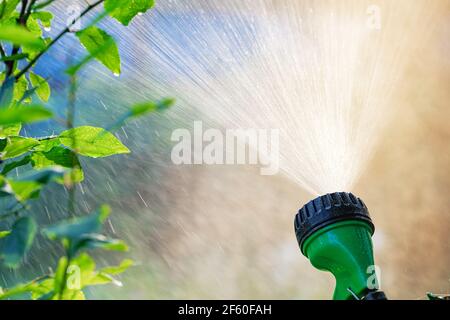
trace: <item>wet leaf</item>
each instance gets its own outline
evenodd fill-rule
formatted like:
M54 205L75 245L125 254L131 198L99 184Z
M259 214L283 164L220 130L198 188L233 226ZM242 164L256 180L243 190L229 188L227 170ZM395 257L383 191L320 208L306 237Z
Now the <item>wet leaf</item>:
M118 49L112 37L104 31L95 26L92 26L76 33L81 43L91 55L92 55L115 74L120 74L121 70L120 64L120 58ZM100 51L106 44L108 47Z
M7 142L4 146L0 146L0 153L2 154L1 158L4 160L17 157L22 155L28 152L34 148L32 147L39 145L39 141L33 138L27 138L19 136L11 136L3 140Z
M78 239L84 235L101 231L103 222L104 222L110 213L110 208L107 206L103 206L94 213L84 217L76 218L64 221L49 227L45 228L43 232L48 237L53 240L59 239L61 240L63 239L74 240Z
M111 155L129 153L129 149L122 144L113 134L101 128L87 126L83 126L62 132L59 137L62 144L70 148L80 155L96 158L111 156Z
M36 50L44 49L45 45L42 39L32 32L21 26L10 24L4 24L0 26L0 40L6 41L11 43L15 45L24 45L28 47L32 48Z
M39 195L39 193L42 188L42 184L38 183L39 182L28 181L24 181L8 180L8 184L10 187L13 194L19 202L24 202L28 200L37 198Z
M9 136L15 136L19 135L22 127L20 123L15 123L17 124L0 125L0 139L3 139ZM0 118L1 120L1 116L2 112L0 108Z
M12 13L14 12L16 8L20 1L21 0L2 0L0 4L0 21L4 21L10 18Z
M27 106L5 109L0 109L0 125L4 126L17 125L16 129L19 128L21 123L30 123L45 120L51 118L53 114L50 110L38 105L30 105L32 106Z
M34 12L30 15L35 19L40 21L43 27L48 28L51 26L51 22L53 18L53 14L51 12L45 11L36 11L38 12Z
M106 0L104 4L105 9L109 14L112 17L116 19L121 23L126 26L131 22L133 18L139 14L143 14L148 10L154 5L154 0Z
M4 167L1 173L2 175L6 175L7 174L13 170L17 168L28 164L29 162L30 164L31 157L28 155L19 160L7 163Z
M69 169L64 177L57 181L60 183L64 183L66 179L70 179L70 183L75 183L80 182L84 179L84 175L82 170L81 165L75 153L68 149L60 146L56 146L45 152L34 152L31 157L33 167L37 169L42 169L50 167L60 167Z
M14 96L14 90L15 82L14 78L10 77L3 82L0 88L0 109L8 108L11 104Z
M30 217L24 217L19 219L15 222L13 226L10 234L4 238L0 240L1 249L0 256L2 260L4 265L11 268L16 268L22 260L23 256L27 253L31 246L35 237L37 229L37 225L35 221Z
M49 85L47 81L42 77L30 71L29 75L32 86L36 88L35 92L36 92L37 96L44 102L48 102L51 92L50 86Z
M158 102L150 102L138 104L134 105L130 110L130 113L132 117L136 117L141 116L147 113L157 111L164 110L168 108L172 105L173 105L174 101L173 99L164 99Z

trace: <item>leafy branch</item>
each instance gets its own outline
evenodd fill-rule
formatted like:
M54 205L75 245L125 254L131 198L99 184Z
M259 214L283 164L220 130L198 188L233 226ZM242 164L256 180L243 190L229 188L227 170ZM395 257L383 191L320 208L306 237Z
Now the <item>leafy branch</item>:
M67 33L71 32L71 28L81 19L87 14L99 5L105 1L103 0L99 0L94 3L88 6L81 12L79 16L74 19L67 25L65 29L58 34L46 47L45 49L40 52L15 76L16 81L18 79L31 69L31 68L45 53Z
M77 73L92 60L97 60L114 73L120 73L120 55L114 39L105 31L97 27L96 23L108 15L127 26L138 13L144 13L153 6L153 0L100 0L89 5L53 39L43 39L41 27L50 27L53 13L42 10L55 1L19 0L0 0L0 56L5 68L0 73L0 197L8 205L6 209L0 209L0 220L9 222L10 230L0 230L0 262L11 269L19 267L24 257L31 248L39 227L30 213L30 202L38 198L46 186L52 183L63 185L69 190L67 211L72 218L44 228L42 234L52 240L62 242L64 252L54 272L39 277L28 283L4 290L0 287L0 299L8 299L29 294L34 299L84 299L83 289L87 286L119 282L114 276L123 272L132 264L132 260L125 260L117 266L97 269L94 261L86 251L94 249L125 251L129 248L121 240L108 238L100 232L110 212L109 206L103 206L94 213L81 217L75 216L76 186L85 179L80 157L100 158L127 153L131 151L111 133L130 119L152 112L162 111L172 105L173 100L167 98L157 102L148 101L134 105L106 129L89 126L75 127L76 111ZM80 61L68 67L66 72L70 77L68 104L64 131L48 136L27 137L20 135L23 125L46 120L59 121L48 108L34 101L37 97L44 105L51 97L51 87L45 78L31 71L43 55L66 34L70 32L74 24L102 3L105 10L87 27L76 33L76 37L89 54ZM10 173L20 168L22 173L14 176Z

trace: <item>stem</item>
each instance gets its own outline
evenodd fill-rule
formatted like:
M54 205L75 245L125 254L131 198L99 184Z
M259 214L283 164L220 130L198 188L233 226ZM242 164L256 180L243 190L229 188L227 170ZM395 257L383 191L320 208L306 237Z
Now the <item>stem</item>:
M68 251L67 253L66 251L67 261L67 263L65 267L63 278L62 286L60 291L58 294L58 300L63 300L64 294L67 284L68 277L67 276L67 272L69 267L71 263L72 258Z
M71 76L70 81L67 114L66 125L67 129L74 129L74 124L76 108L76 101L77 79L76 74ZM71 217L75 216L76 190L76 184L73 183L73 178L71 173L71 178L70 184L68 187L69 196L67 205L69 214ZM67 272L69 267L71 263L72 257L70 253L69 248L66 248L67 263L65 267L63 278L63 283L60 291L58 294L58 300L63 300L67 284ZM78 167L78 157L75 152L76 152L76 141L75 137L72 137L73 143L74 154L72 166L72 172Z
M74 124L76 108L76 101L77 79L75 74L70 77L70 84L68 102L67 117L67 121L66 125L67 129L74 129ZM73 183L73 178L72 174L75 169L78 169L78 157L76 154L76 149L77 149L75 137L72 137L73 143L73 150L75 150L73 158L72 168L70 179L70 183L68 187L69 196L68 201L68 211L70 216L75 216L76 189L76 184Z
M2 58L6 56L6 52L4 50L2 45L1 44L0 42L0 54Z
M17 80L27 72L40 58L43 55L59 40L67 33L71 32L71 27L85 15L104 1L105 0L99 0L94 3L90 5L83 10L80 15L70 22L68 26L62 31L49 43L45 49L38 54L35 58L30 61L28 65L23 68L15 77L15 80Z
M20 13L17 22L19 25L26 26L26 24L28 17L26 9L28 4L28 0L22 0L21 3L22 4ZM5 62L6 70L6 75L5 79L6 79L12 75L14 70L14 66L16 62L17 61L11 60L13 61L7 61ZM11 52L11 56L12 56L16 55L19 51L20 50L20 46L14 45L12 50Z

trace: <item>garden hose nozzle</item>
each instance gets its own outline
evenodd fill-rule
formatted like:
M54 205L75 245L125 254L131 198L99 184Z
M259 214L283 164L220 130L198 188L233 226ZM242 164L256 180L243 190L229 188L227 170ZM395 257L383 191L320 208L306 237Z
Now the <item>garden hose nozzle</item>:
M376 278L371 237L374 232L374 226L370 218L367 207L362 200L350 193L338 192L318 197L305 205L301 208L295 218L294 226L297 239L302 252L317 269L331 272L337 281L333 299L340 300L362 299L369 300L382 300L386 299L383 292L378 290L378 282Z

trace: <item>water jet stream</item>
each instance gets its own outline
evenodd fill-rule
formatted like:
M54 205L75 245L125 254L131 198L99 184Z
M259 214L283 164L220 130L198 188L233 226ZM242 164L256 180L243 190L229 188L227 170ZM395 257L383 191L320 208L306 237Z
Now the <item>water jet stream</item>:
M424 1L351 1L306 1L286 0L278 1L258 0L206 1L202 0L186 1L159 1L148 18L140 23L139 53L132 47L125 54L142 60L142 69L138 71L136 78L150 79L154 90L161 96L174 95L185 109L179 111L179 117L190 118L188 105L228 128L280 128L280 169L289 177L313 194L322 194L339 190L351 190L367 162L393 109L390 100L404 69L408 52L414 48L414 39L424 38L430 27L410 29L412 21L423 21L424 26L433 14L433 5Z

